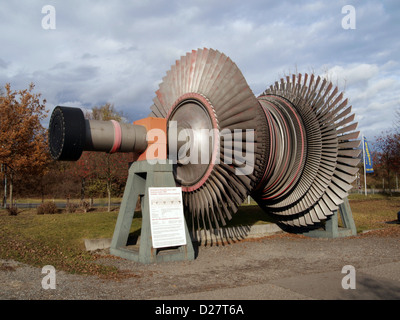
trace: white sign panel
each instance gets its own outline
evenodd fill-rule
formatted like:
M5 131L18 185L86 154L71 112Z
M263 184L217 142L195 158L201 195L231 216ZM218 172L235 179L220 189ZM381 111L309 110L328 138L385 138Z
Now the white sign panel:
M173 247L174 246L186 245L185 224L184 216L183 212L182 191L180 187L164 187L162 188L149 188L149 202L150 220L153 248Z

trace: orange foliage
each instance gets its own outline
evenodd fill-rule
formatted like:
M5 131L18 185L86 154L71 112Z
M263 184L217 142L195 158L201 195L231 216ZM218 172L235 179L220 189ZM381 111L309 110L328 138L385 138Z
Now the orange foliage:
M5 84L5 93L0 98L0 163L7 166L8 173L12 179L14 175L21 175L25 174L42 175L44 174L49 163L50 159L47 149L47 130L41 125L41 121L48 115L45 109L45 100L40 101L40 94L33 94L34 85L30 84L29 89L16 91L11 90L10 84Z

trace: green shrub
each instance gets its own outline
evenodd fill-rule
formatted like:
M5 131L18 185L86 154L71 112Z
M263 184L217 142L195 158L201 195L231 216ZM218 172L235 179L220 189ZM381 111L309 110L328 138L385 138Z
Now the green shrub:
M53 202L45 202L41 204L37 207L37 214L54 214L58 212L57 207L55 203Z

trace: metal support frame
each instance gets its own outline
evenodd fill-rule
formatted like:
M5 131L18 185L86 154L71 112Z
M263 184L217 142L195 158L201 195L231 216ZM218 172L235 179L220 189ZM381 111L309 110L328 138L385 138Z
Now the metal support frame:
M123 258L146 264L167 261L194 260L194 251L192 241L185 221L186 245L172 248L167 248L157 249L152 247L148 191L149 187L176 187L172 164L150 164L146 161L137 161L131 165L123 197L110 248L110 253ZM135 208L139 196L141 197L142 219L140 242L139 246L131 246L127 245Z
M353 236L357 235L357 232L351 209L348 198L346 196L343 203L339 205L339 210L336 210L332 216L325 223L323 230L317 229L310 230L303 233L303 235L311 237L320 238L333 238ZM338 211L339 213L344 227L338 227Z

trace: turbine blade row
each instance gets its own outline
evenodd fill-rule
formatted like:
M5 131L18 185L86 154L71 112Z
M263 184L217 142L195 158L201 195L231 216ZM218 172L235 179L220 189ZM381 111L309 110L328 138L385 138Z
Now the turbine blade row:
M213 136L211 148L210 162L206 164L197 164L181 162L175 164L174 174L178 185L182 186L186 216L192 220L193 229L217 229L231 219L238 207L250 193L264 210L275 215L282 223L293 226L310 226L327 219L336 211L347 195L355 178L360 155L357 125L351 106L347 106L348 102L334 85L320 76L304 74L287 76L271 86L256 99L240 70L230 58L216 50L204 48L189 52L174 63L162 80L153 100L150 116L167 118L168 122L177 121L179 128L198 130L203 129L217 130L220 134ZM252 138L249 142L247 132L252 132ZM253 158L246 158L251 153Z
M185 104L190 99L203 107L207 112L214 129L218 129L222 133L218 142L220 152L219 157L220 163L210 164L202 176L194 183L190 185L182 185L187 216L191 218L193 227L213 229L225 224L237 210L238 207L249 194L264 171L264 165L268 150L268 128L265 124L265 116L257 100L239 69L231 59L219 51L204 48L189 52L178 60L166 74L156 92L151 109L151 116L168 118L168 121L174 120L174 112L178 107L182 119L193 116ZM198 164L176 165L176 171L183 180L192 180L199 170ZM238 175L243 169L243 162L249 145L254 151L255 159L246 161L254 169L250 174ZM254 140L246 145L246 129L254 129ZM241 140L231 142L232 148L228 148L226 132L232 133L227 137ZM225 158L233 159L232 163L224 163ZM243 132L238 135L233 134L238 130ZM198 99L199 95L205 99Z
M271 104L276 107L282 98L287 100L286 108L293 108L302 120L302 124L307 140L304 151L307 155L302 171L297 173L299 180L279 201L275 201L265 192L256 191L253 195L265 210L274 214L285 224L292 226L309 226L326 219L334 213L347 195L355 178L359 161L360 150L356 149L361 145L358 139L359 134L356 130L358 124L353 122L355 117L351 112L351 107L346 109L347 99L343 100L343 95L328 81L319 77L305 75L303 81L301 74L287 77L269 88L258 98L266 113L272 113ZM264 181L264 185L268 186L270 180ZM291 148L287 147L285 151L290 152ZM291 156L297 158L294 152ZM275 127L283 126L278 123Z

